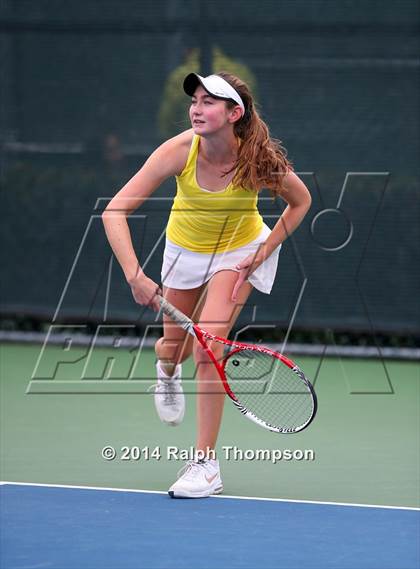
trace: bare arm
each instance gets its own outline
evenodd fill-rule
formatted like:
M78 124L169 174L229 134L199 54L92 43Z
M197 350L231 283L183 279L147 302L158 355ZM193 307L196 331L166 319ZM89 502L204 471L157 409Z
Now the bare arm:
M159 148L154 151L142 167L112 199L103 213L102 217L107 237L111 247L132 289L135 300L141 304L150 304L155 309L159 308L156 302L151 302L158 287L143 272L139 264L133 245L127 219L130 214L142 205L153 192L161 185L164 180L181 172L185 164L192 135L189 130L161 144Z
M283 186L282 197L288 204L283 213L273 228L269 236L257 255L256 262L260 264L271 255L272 252L291 235L300 224L304 218L310 207L312 200L310 193L306 186L293 171L289 171L289 173L285 176Z
M236 283L232 293L232 301L236 303L237 297L237 293L240 287L250 274L267 259L280 244L284 242L289 235L299 226L310 207L312 200L309 191L305 185L293 171L291 171L284 177L282 196L288 205L272 230L266 241L260 247L256 255L250 255L240 262L236 267L240 272Z

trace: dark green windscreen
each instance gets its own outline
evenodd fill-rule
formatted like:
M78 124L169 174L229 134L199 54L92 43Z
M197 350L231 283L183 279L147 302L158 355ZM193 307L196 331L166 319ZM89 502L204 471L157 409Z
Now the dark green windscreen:
M188 127L188 99L182 92L182 78L190 71L227 70L238 74L250 83L273 136L281 139L296 170L311 191L314 200L309 214L281 254L277 279L271 296L254 293L247 309L242 312L243 322L309 329L397 331L404 333L420 331L419 178L419 17L417 1L322 0L199 2L180 0L86 0L62 1L2 0L1 9L2 84L1 88L2 276L2 312L7 315L29 315L51 320L56 313L60 321L94 319L119 322L150 321L154 315L137 307L117 265L108 273L110 252L99 216L105 204L141 166L149 154L164 140ZM134 243L143 263L156 248L145 269L151 277L159 281L164 229L176 186L172 180L165 183L131 221ZM262 194L261 210L272 227L284 207Z

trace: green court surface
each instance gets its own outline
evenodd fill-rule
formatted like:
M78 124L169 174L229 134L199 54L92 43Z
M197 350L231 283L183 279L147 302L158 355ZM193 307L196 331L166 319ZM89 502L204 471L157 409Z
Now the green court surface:
M316 377L315 386L319 401L319 410L314 423L303 433L292 435L278 435L261 429L243 417L227 399L219 443L219 455L226 494L230 495L417 507L419 503L419 365L413 362L366 360L296 357L297 362L310 378ZM40 381L40 366L34 379L30 384L41 349L39 345L2 344L1 350L1 479L9 481L158 490L166 490L183 464L182 460L168 459L168 448L188 449L194 444L195 426L195 395L187 394L187 410L184 423L175 428L162 425L155 414L151 392L146 390L152 385L155 356L152 350L144 351L137 363L136 381L121 379L124 355L107 372L108 380L80 379L85 365L86 348L77 348L79 362L60 364L53 379ZM267 453L265 459L250 458L256 449L267 450L313 450L313 460L279 460L274 464L275 453ZM111 351L99 349L89 363L90 377L100 376ZM139 460L122 460L122 447L138 447L152 452L157 446L161 456L146 456L144 450ZM57 347L50 347L41 362L45 369L53 368L64 353ZM117 450L116 460L108 461L102 458L101 449L110 444ZM228 446L247 453L250 459L235 460L233 454L227 457ZM190 360L184 368L186 378L193 375L193 366ZM194 381L185 381L187 391L194 391ZM128 349L124 357L131 358Z

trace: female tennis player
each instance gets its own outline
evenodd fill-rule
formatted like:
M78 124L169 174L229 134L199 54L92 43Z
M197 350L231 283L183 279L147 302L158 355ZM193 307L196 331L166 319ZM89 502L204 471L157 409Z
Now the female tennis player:
M279 142L271 138L267 126L259 116L249 89L245 83L233 75L220 73L206 77L191 72L184 80L184 91L192 98L189 114L192 128L168 140L153 152L143 166L113 198L103 214L105 230L111 246L123 270L136 302L158 311L160 287L142 271L134 250L126 217L135 210L169 177L176 176L177 189L166 231L166 240L161 277L163 295L168 301L211 333L226 338L253 288L269 295L275 278L281 244L301 223L311 204L309 191L293 170L292 166ZM182 329L164 316L164 335L156 343L157 367L157 385L155 389L155 405L160 419L170 425L177 425L183 420L185 403L181 383L182 363L193 353L198 379L196 460L189 461L183 473L168 491L172 497L205 497L221 492L223 488L215 447L221 422L225 392L216 370L203 347ZM287 207L271 231L257 210L258 194L264 187L285 200ZM214 344L210 347L218 359L223 357L223 346Z

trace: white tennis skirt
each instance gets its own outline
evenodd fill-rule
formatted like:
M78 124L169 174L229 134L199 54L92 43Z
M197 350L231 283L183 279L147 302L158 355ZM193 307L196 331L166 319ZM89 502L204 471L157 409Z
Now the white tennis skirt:
M161 275L161 281L164 286L177 289L191 289L196 288L207 282L216 272L227 269L239 272L235 267L241 261L249 255L255 253L261 243L265 242L271 230L265 223L260 234L256 239L249 243L236 249L222 253L211 254L194 252L177 245L166 238ZM275 279L281 245L279 245L267 259L246 279L259 291L266 294L270 293Z

